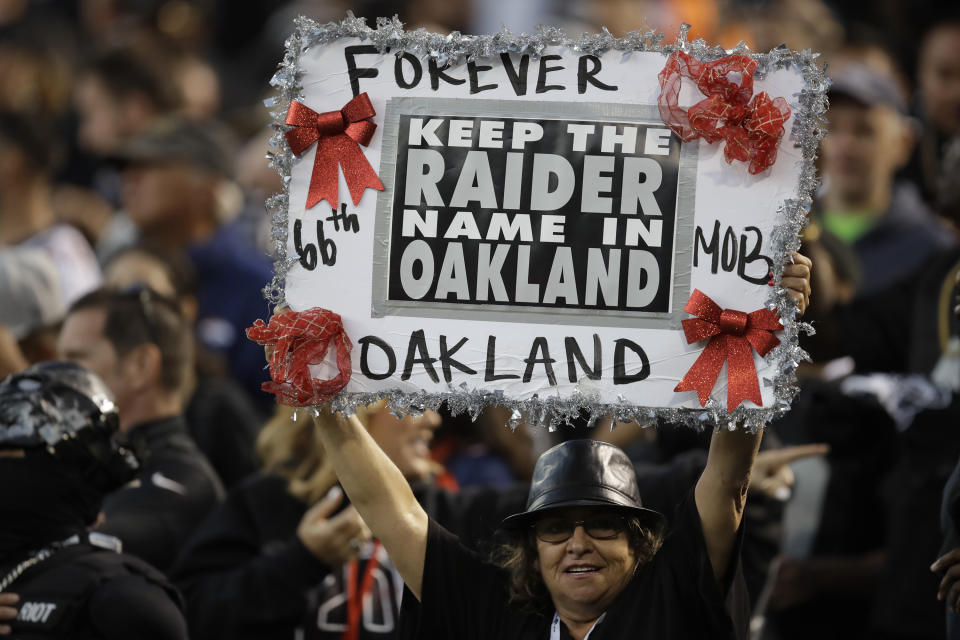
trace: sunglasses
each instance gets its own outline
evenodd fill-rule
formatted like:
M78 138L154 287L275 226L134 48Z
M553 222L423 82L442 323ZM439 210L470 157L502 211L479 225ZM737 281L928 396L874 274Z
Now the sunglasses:
M544 542L551 543L561 543L571 538L577 527L582 525L586 534L592 538L603 540L615 538L627 529L627 524L623 517L617 515L601 514L581 520L573 520L561 517L546 517L537 521L532 527L537 538Z

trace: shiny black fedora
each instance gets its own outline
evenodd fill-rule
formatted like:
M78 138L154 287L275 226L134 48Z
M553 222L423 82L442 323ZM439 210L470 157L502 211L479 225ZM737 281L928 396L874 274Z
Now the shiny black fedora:
M537 461L525 511L507 517L501 524L502 528L509 531L520 530L534 523L539 516L549 510L571 507L608 507L639 518L642 525L661 535L666 529L666 520L663 515L642 505L633 464L621 449L609 443L580 438L562 443L544 452Z

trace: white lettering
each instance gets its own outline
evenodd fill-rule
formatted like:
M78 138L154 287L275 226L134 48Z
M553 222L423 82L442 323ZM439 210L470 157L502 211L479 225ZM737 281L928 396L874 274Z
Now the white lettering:
M622 133L618 134L616 125L604 125L602 132L601 152L606 153L614 153L616 145L620 145L623 153L628 154L635 153L636 147L637 131L637 127L628 126L624 125Z
M57 607L56 603L33 602L24 602L20 607L17 619L22 622L39 623L46 623L52 613Z
M569 123L567 127L567 132L573 136L572 151L579 152L583 152L586 150L587 138L595 132L595 125L583 124Z
M537 123L531 122L515 122L513 127L512 140L512 149L523 149L526 143L538 141L543 138L543 127Z
M503 143L502 139L504 123L501 121L491 121L483 120L480 124L478 145L482 148L503 148Z
M428 206L440 207L445 206L438 189L437 185L443 176L445 168L443 156L437 151L430 149L408 149L407 168L404 203L407 206L419 207L423 197Z
M437 237L437 228L438 210L426 210L421 218L419 211L408 209L404 209L402 224L402 237L414 237L418 231L422 237L433 238Z
M649 155L669 155L670 133L672 132L668 129L657 129L647 128L645 135L644 154Z
M433 118L428 121L425 126L422 118L411 118L410 123L408 139L408 145L415 146L419 146L425 144L428 146L443 146L441 141L436 134L437 129L443 121L443 119Z
M506 241L514 241L519 235L519 241L524 242L532 242L533 238L532 227L529 214L518 213L514 215L513 219L509 220L507 214L502 212L495 212L491 214L490 224L487 231L486 240L493 240L502 239Z
M450 120L448 131L448 146L455 147L470 147L472 144L472 132L474 120Z

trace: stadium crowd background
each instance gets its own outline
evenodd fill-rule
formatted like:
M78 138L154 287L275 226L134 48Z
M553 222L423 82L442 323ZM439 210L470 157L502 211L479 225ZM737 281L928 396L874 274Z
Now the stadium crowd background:
M73 359L95 370L111 357L123 430L161 474L166 474L190 498L162 507L164 535L158 540L155 496L116 496L105 503L103 528L166 573L207 611L230 612L246 595L203 583L203 566L235 561L216 556L216 537L242 525L215 518L219 503L240 500L252 478L277 478L279 494L295 496L290 522L306 550L329 566L344 560L311 539L310 526L325 522L335 508L322 500L330 484L314 473L320 463L303 454L313 440L258 388L265 377L262 349L245 339L243 329L271 312L260 291L272 276L268 215L262 203L283 185L264 159L271 130L264 99L295 15L337 21L349 10L368 19L396 14L409 28L476 33L532 31L540 23L582 31L658 28L672 37L681 21L693 24L692 37L731 47L743 39L757 52L779 46L820 51L835 82L819 166L822 180L803 249L816 265L809 318L819 333L803 343L815 359L802 367L803 393L765 445L827 443L830 453L796 463L786 485L754 499L755 544L744 549L758 638L944 638L947 624L931 562L957 545L953 472L960 450L956 393L960 386L960 353L953 287L960 251L960 13L935 0L880 0L869 5L811 0L390 0L376 1L0 0L0 378L46 359ZM449 417L395 436L396 456L413 460L404 474L455 491L477 486L511 491L529 481L535 456L560 439L586 436L614 440L639 464L702 468L703 437L667 428L655 436L631 424L609 429L504 429L504 413L492 408L477 423ZM294 585L274 595L297 602L322 573L294 571ZM218 634L217 615L188 617L197 638ZM159 347L122 374L118 366L143 342ZM420 469L412 450L429 443L431 463ZM157 419L178 415L178 425L156 428ZM137 372L157 370L155 379L138 381Z

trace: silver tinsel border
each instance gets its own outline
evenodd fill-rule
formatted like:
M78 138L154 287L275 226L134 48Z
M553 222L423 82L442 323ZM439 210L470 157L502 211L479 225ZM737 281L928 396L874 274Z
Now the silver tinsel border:
M274 119L275 135L271 138L268 159L282 177L285 189L265 202L272 217L272 236L275 258L275 276L263 293L273 305L284 304L283 287L288 269L298 260L287 253L289 186L294 158L283 135L286 112L290 100L302 98L300 57L307 49L350 36L371 42L382 53L430 55L441 64L488 58L504 52L540 55L547 46L566 46L579 53L595 54L610 50L659 52L667 55L680 49L705 62L735 53L748 55L759 62L756 77L794 65L805 78L791 134L802 152L802 169L795 196L780 204L784 222L775 228L772 237L775 282L779 283L791 253L797 250L818 183L814 163L821 138L825 132L828 82L814 52L777 48L767 53L754 53L742 42L730 51L698 41L688 42L689 25L682 25L677 42L663 45L663 35L653 30L631 32L619 39L607 31L570 38L560 28L539 26L537 33L516 35L505 29L495 35L473 36L454 32L446 36L419 29L407 33L398 18L378 18L375 30L349 12L344 20L321 25L303 16L295 20L295 32L287 39L285 55L270 83L279 94L264 101ZM796 367L809 356L798 344L799 332L814 333L810 324L795 320L796 304L780 285L772 288L766 306L778 309L785 327L785 340L766 357L773 362L777 373L772 383L776 400L774 407L758 409L739 406L733 413L711 398L704 409L673 409L601 404L596 397L579 396L564 400L548 397L518 401L497 393L468 390L465 385L440 393L343 393L332 401L331 407L349 414L358 407L385 397L389 407L399 415L436 409L444 402L453 414L467 413L475 419L487 405L503 405L513 410L509 425L514 428L523 420L553 429L587 411L591 424L609 413L615 422L634 421L646 427L664 423L681 424L700 430L706 426L735 428L738 423L753 432L785 413L798 390Z

